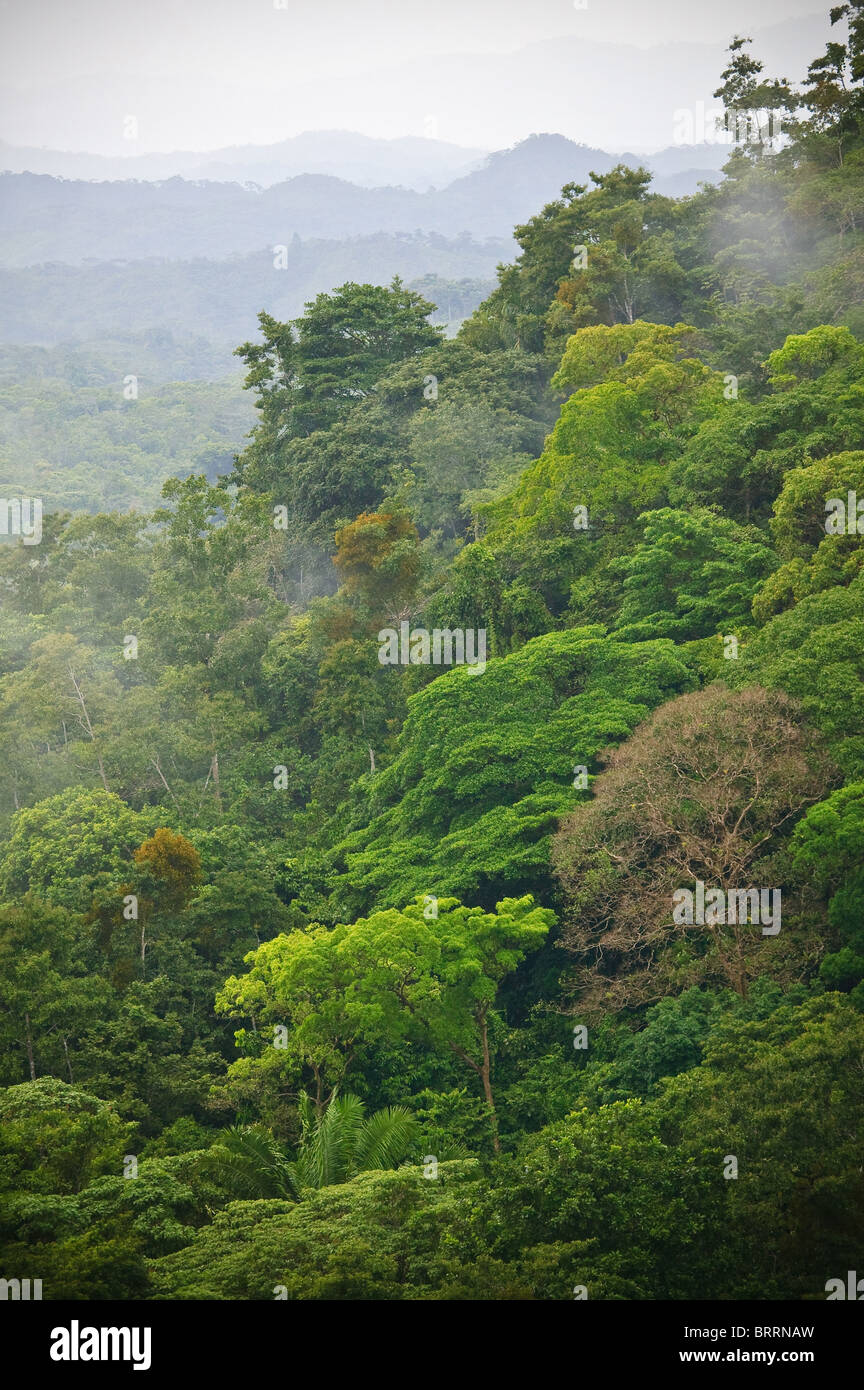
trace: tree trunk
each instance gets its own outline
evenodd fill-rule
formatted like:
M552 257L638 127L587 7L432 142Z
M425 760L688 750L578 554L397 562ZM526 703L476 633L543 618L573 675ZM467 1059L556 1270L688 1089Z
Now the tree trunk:
M481 1077L485 1099L489 1109L493 1135L493 1146L496 1153L500 1153L500 1144L497 1117L491 1083L491 1062L488 1039L488 1032L486 1011L485 1006L475 1014L475 1020L480 1030L482 1051L482 1061L480 1065L460 1047L450 1039L449 1044L451 1050L474 1071Z
M212 758L211 769L216 800L220 813L223 808L221 792L219 772L218 751L214 749Z
M83 721L79 721L86 730L96 753L99 771L103 787L106 792L110 791L106 777L101 754L97 744L84 697L71 665L67 667L75 692L83 713Z
M177 799L166 780L163 773L158 759L151 759L150 762L155 769L164 787L172 799L179 812L179 804Z
M313 1063L312 1068L316 1086L315 1102L316 1114L320 1120L323 1116L325 1109L323 1094L323 1080L320 1069L317 1065Z
M500 1145L497 1116L491 1084L491 1064L488 1037L487 1017L485 1007L478 1016L481 1034L483 1060L480 1070L485 1098L490 1111L493 1134L493 1146L496 1153L500 1153Z

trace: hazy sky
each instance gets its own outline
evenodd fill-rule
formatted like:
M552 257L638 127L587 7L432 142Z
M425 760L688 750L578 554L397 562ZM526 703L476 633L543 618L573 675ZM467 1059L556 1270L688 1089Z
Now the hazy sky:
M382 137L431 134L462 144L501 148L536 130L554 130L589 143L642 148L664 143L672 106L694 101L718 75L730 36L786 23L777 36L777 55L803 61L813 57L814 20L792 23L817 13L819 35L828 36L827 9L814 0L476 0L0 0L0 140L116 154L269 142L310 129L344 128ZM610 45L629 45L660 52L628 56Z

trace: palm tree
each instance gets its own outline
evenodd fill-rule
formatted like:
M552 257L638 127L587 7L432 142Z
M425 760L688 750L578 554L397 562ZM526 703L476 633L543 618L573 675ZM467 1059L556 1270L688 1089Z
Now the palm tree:
M352 1094L334 1095L322 1115L318 1113L311 1097L302 1092L300 1099L301 1139L296 1161L292 1166L297 1189L322 1188L347 1181L361 1172L395 1168L405 1157L417 1133L417 1121L408 1110L401 1106L387 1107L366 1118L364 1102Z
M283 1147L268 1130L252 1126L232 1126L225 1133L221 1141L207 1152L204 1163L222 1185L238 1199L282 1198L292 1200L298 1197L292 1165Z
M303 1192L346 1182L361 1172L395 1168L404 1159L417 1133L417 1121L405 1107L387 1107L366 1118L364 1102L354 1095L333 1096L323 1113L319 1113L312 1098L301 1092L298 1108L301 1122L301 1137L295 1160L291 1161L282 1145L269 1131L253 1126L233 1126L227 1130L221 1142L209 1150L205 1162L217 1178L236 1198L254 1199L273 1198L300 1200Z

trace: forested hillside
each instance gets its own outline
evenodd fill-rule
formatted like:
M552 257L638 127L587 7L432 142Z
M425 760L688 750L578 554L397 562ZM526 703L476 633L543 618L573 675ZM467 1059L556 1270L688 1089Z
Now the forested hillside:
M140 343L134 354L136 372L130 372L128 347L117 354L70 348L54 350L0 348L0 477L7 493L41 496L45 508L75 511L135 510L145 514L157 506L165 477L201 472L213 481L232 470L233 459L255 417L238 375L214 381L162 381L163 363ZM195 348L188 355L178 351L177 357L196 358Z
M347 282L284 317L272 305L237 350L255 426L233 465L159 380L117 412L118 451L141 483L142 510L112 510L114 480L99 481L100 513L46 512L40 544L0 545L0 1236L5 1270L42 1279L45 1299L331 1300L824 1299L827 1281L860 1268L864 1215L860 1138L864 1057L864 2L832 11L832 43L794 87L765 73L737 40L719 82L726 108L753 117L718 185L679 200L654 192L649 172L620 165L570 184L514 231L519 253L454 336L446 337L427 288ZM63 414L62 355L45 355L45 390L31 399L38 432ZM188 462L150 509L147 442ZM22 487L37 487L33 444L17 454ZM199 385L221 396L227 428L239 406L227 386ZM75 417L68 445L81 460L88 419ZM87 388L90 411L109 408L101 380ZM764 138L770 113L783 114L785 141Z

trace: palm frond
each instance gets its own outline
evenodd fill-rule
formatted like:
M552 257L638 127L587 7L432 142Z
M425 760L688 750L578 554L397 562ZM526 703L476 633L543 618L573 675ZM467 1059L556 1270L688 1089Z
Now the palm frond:
M415 1118L406 1108L397 1106L381 1110L367 1118L363 1101L353 1094L333 1095L323 1115L313 1117L310 1100L305 1095L301 1097L301 1138L295 1163L291 1165L293 1183L297 1190L330 1186L345 1182L360 1172L392 1168L403 1160L416 1137L418 1126Z
M267 1130L249 1126L233 1126L226 1131L221 1141L208 1151L207 1164L219 1182L230 1192L238 1197L251 1199L271 1197L296 1198L297 1192L287 1156L281 1144Z
M319 1179L315 1186L329 1186L346 1180L349 1175L355 1146L364 1121L364 1104L358 1097L347 1093L343 1096L333 1096L322 1119L316 1135Z
M394 1168L404 1159L415 1138L418 1127L416 1119L413 1114L403 1107L395 1106L380 1110L365 1120L356 1140L353 1157L354 1172L360 1172Z

